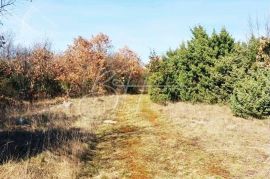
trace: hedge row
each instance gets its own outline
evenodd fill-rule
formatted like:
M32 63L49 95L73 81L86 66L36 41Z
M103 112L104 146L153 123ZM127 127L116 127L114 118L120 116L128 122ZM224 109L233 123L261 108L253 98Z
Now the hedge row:
M101 95L115 93L138 93L144 78L144 69L140 62L139 57L132 51L126 47L116 52L111 51L111 42L108 36L101 34L93 37L89 40L81 37L76 38L73 44L62 54L55 54L51 52L47 43L34 46L32 49L26 49L22 51L17 49L12 49L15 55L0 59L0 95L17 99L22 99L31 101L43 98L50 98L58 96L69 96L76 97L84 95ZM4 47L0 50L5 50Z
M269 54L270 41L264 38L260 39L253 37L246 43L235 42L234 38L224 28L218 33L214 32L209 36L202 26L196 26L192 31L192 39L182 44L175 50L168 51L166 55L162 57L152 56L149 66L148 66L150 74L148 79L149 85L149 93L152 100L159 103L166 103L166 101L187 101L209 103L229 103L233 111L237 116L248 117L250 116L260 118L269 116L270 107L269 102L270 97L269 72Z

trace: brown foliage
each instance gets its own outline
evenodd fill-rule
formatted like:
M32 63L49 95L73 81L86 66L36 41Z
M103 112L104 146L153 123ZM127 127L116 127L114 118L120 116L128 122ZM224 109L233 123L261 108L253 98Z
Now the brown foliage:
M100 94L104 93L104 90L101 86L101 84L104 79L103 75L106 68L106 64L105 61L107 57L107 53L110 46L110 42L109 37L103 34L99 34L91 39L87 40L81 37L75 38L73 45L70 46L63 56L60 56L55 64L55 68L57 72L57 78L64 83L66 89L68 94L72 95L76 94L90 93L92 92Z
M135 89L142 81L143 73L143 69L140 63L140 60L136 53L135 53L126 47L113 54L109 53L111 45L109 37L103 34L99 34L93 37L89 40L79 37L73 41L74 42L63 55L58 57L55 64L55 68L57 72L58 80L62 81L67 91L67 94L73 96L86 94L99 95L115 92L125 92L126 87L130 85L130 89Z
M268 38L261 38L260 40L258 52L257 58L257 62L260 62L258 63L265 67L270 67L270 39Z
M111 42L108 36L104 34L99 34L88 40L81 37L76 38L73 43L63 54L54 55L51 51L47 43L36 45L32 50L17 48L15 59L11 60L2 60L0 64L0 94L2 86L2 77L8 79L9 83L15 90L16 95L10 94L7 96L14 97L22 97L31 101L34 99L41 98L53 97L57 95L64 94L68 96L95 95L101 95L116 92L124 93L125 92L138 92L139 86L143 81L144 70L137 54L126 47L115 53L110 52Z
M151 73L158 72L159 69L161 65L162 59L161 57L157 55L155 51L152 51L149 58L150 60L149 64L147 66L148 72Z
M22 76L28 80L30 84L29 87L28 93L30 100L33 100L33 98L38 97L46 97L44 86L47 79L47 78L51 78L54 79L54 75L51 70L53 57L53 53L48 49L46 44L43 45L39 44L34 48L30 55L26 59L22 60L15 60L12 65L14 72L17 76Z
M114 85L116 85L116 90L121 93L125 92L129 92L133 93L138 91L141 87L143 85L144 69L141 64L140 58L138 57L139 56L127 47L125 47L121 49L115 54L113 56L109 62L109 67L112 74L113 74L112 77Z

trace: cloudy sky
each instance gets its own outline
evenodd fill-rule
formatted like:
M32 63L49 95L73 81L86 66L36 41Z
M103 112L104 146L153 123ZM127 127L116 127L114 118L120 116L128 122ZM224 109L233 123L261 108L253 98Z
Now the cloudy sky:
M162 54L170 48L176 48L181 42L190 38L190 28L201 23L210 33L214 27L217 31L224 25L237 40L246 40L249 33L249 22L254 22L258 21L261 29L263 29L264 23L270 19L270 0L168 0L75 0L63 0L59 1L51 0L34 0L30 3L25 0L17 0L16 6L11 8L11 13L5 16L3 21L5 30L12 31L15 35L15 42L30 45L37 41L48 39L53 42L53 49L58 52L66 49L68 44L71 44L74 38L80 35L86 38L89 38L97 33L102 32L110 36L115 49L128 45L132 49L137 52L143 61L147 62L150 51L154 49L157 53Z

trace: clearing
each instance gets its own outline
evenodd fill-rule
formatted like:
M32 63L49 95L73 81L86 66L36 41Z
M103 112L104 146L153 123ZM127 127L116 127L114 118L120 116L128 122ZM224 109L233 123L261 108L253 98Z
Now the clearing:
M58 127L68 132L61 132L62 135L74 136L72 131L76 130L75 137L66 137L64 141L53 145L53 150L49 147L44 148L40 151L16 161L12 160L4 163L0 167L0 178L34 178L38 176L45 178L129 178L136 179L159 178L267 178L270 174L270 129L269 120L248 120L234 117L227 106L180 103L163 106L152 103L147 95L118 95L103 97L75 99L70 100L70 104L54 104L44 110L28 111L26 115L36 116L38 112L53 114L61 112L65 117L56 115L55 120L49 121L44 126L44 121L32 123L30 127L36 129L12 129L12 130L33 132L41 128L46 132L53 123L54 128Z

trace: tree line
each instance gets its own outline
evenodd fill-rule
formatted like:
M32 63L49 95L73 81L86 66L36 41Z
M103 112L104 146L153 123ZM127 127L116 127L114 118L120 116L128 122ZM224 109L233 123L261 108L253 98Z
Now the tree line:
M168 51L165 56L159 56L154 53L151 54L149 64L145 67L136 53L126 47L117 51L113 50L111 41L107 35L101 33L89 39L79 37L62 53L53 53L48 42L39 43L29 48L14 45L11 36L5 38L6 43L0 50L0 96L9 97L15 99L34 101L35 100L60 96L79 97L85 95L97 95L131 93L138 93L142 92L145 79L147 79L149 97L155 102L165 104L169 101L189 101L193 102L229 104L235 115L247 118L249 117L264 118L270 116L270 39L265 37L257 37L253 36L246 42L237 42L224 27L220 32L213 31L210 36L202 26L196 26L191 30L192 38L185 42L181 43L177 49Z
M0 51L0 95L17 99L29 100L30 101L46 98L52 98L58 96L63 96L78 97L84 95L100 95L116 93L138 93L144 78L144 68L141 64L140 59L137 54L127 47L125 47L115 52L112 49L112 45L108 36L101 33L89 39L81 37L76 38L73 43L61 54L51 52L50 43L39 43L30 48L12 45L12 41L4 45Z
M149 82L149 93L152 100L159 103L165 103L168 101L186 101L208 103L225 103L230 105L232 110L237 116L262 118L270 116L270 39L263 37L257 38L253 36L246 42L237 42L224 27L218 34L215 30L210 36L202 26L196 26L191 30L192 36L191 40L184 42L175 50L169 50L165 56L160 57L154 54L150 58L148 84Z

